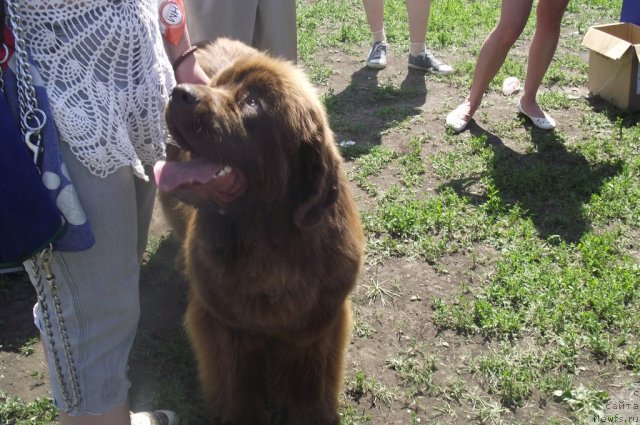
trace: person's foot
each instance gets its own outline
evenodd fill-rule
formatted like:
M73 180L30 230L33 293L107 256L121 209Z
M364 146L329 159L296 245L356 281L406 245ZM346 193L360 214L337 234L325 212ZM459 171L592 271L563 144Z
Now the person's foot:
M540 108L536 103L528 105L523 105L522 98L518 102L518 109L520 113L521 113L531 120L532 124L537 127L544 130L553 130L556 126L556 121L549 115Z
M426 50L415 56L411 54L408 55L408 67L425 71L438 75L447 75L453 72L453 67L438 60L429 50Z
M460 132L464 130L472 118L471 107L470 103L467 99L465 101L448 114L446 118L446 125L450 128L456 132Z
M131 413L130 415L131 425L179 425L179 419L178 415L174 412L167 410L157 410L155 411Z
M387 43L383 41L384 42L374 42L368 55L366 63L366 66L373 69L382 69L386 67L387 63Z

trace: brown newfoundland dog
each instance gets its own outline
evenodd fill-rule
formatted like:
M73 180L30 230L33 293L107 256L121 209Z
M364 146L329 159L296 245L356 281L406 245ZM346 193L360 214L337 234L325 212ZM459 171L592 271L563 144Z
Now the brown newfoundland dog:
M169 147L166 162L158 162L155 172L164 211L182 242L185 272L190 286L185 324L197 357L201 386L215 418L223 424L265 425L274 413L290 424L339 424L338 401L344 363L343 359L351 328L349 293L356 281L363 254L363 235L358 213L345 178L341 160L324 109L303 73L290 63L270 57L238 42L222 39L197 52L197 59L211 78L210 85L179 85L174 89L166 113L167 124L179 147Z

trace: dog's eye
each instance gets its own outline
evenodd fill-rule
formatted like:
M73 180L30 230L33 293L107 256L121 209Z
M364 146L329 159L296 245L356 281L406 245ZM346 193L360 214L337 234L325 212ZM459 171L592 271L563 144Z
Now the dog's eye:
M257 97L253 95L250 94L245 97L243 101L243 105L255 110L259 109L261 105Z

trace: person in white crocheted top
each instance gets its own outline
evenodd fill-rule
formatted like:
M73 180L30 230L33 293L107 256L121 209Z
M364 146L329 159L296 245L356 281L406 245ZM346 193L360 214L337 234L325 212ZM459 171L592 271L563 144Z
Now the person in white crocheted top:
M43 79L50 99L52 114L59 132L63 157L97 241L90 249L78 252L53 252L51 267L56 282L55 294L50 292L34 308L35 321L41 332L48 361L53 399L60 412L60 425L123 425L147 423L177 424L177 415L167 411L131 416L128 404L127 360L137 329L140 311L138 288L141 259L145 249L156 190L151 171L155 162L163 157L168 134L164 122L164 108L175 83L207 83L208 79L194 58L181 0L173 0L160 23L159 7L167 7L167 1L146 0L4 0L3 5L18 4L24 38ZM25 262L25 267L35 285L37 270Z

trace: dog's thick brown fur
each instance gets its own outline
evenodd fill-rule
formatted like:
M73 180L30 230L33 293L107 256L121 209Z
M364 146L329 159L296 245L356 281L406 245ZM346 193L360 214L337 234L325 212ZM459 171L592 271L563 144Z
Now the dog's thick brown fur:
M358 212L350 193L339 154L322 105L303 73L290 63L270 57L240 43L222 39L197 52L197 59L212 78L209 85L180 85L175 88L167 109L167 124L181 149L169 146L167 163L155 167L164 211L183 244L184 265L190 288L185 324L197 357L201 386L215 418L223 424L265 425L274 411L285 417L288 424L340 424L337 409L345 352L351 329L351 310L347 297L357 279L363 255L363 236Z

